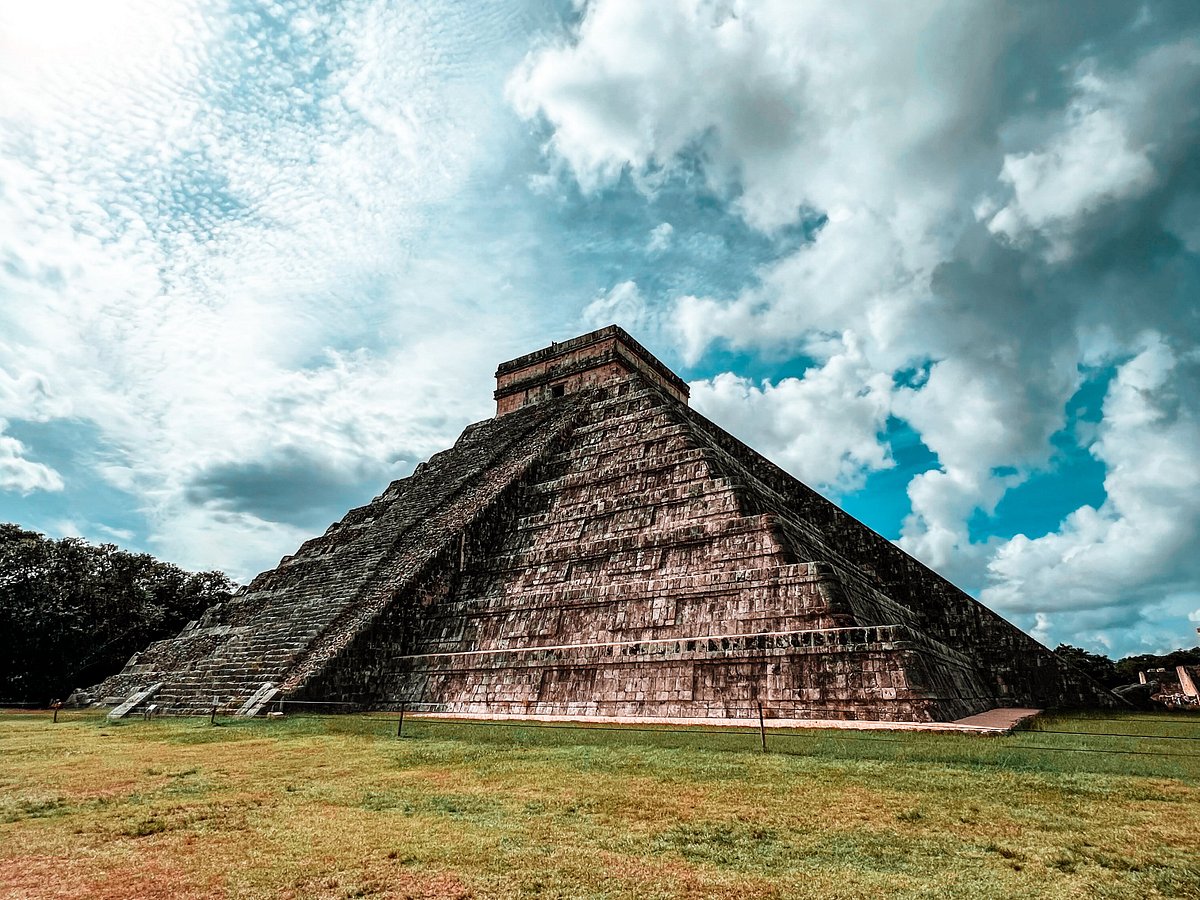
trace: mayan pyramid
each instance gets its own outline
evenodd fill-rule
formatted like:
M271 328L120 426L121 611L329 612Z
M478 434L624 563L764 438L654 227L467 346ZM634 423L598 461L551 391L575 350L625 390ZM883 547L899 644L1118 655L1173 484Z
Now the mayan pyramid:
M494 715L741 717L757 715L758 703L773 718L948 721L998 707L1107 706L1113 698L1027 635L688 407L688 385L614 325L499 365L494 418L469 426L457 442L304 545L174 638L154 643L87 695L124 712L150 702L169 712L229 711L255 715L281 700L329 704L329 708L408 708Z

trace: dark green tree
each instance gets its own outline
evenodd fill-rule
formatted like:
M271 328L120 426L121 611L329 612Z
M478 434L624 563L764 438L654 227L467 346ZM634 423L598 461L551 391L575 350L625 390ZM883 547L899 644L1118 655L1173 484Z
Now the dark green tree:
M1105 687L1112 688L1125 682L1119 674L1115 663L1107 656L1093 653L1071 645L1061 644L1053 650L1057 656Z
M235 585L221 572L190 573L145 554L128 553L110 544L92 545L74 537L55 541L12 524L0 524L0 701L42 704L65 697L76 687L91 685L119 669L129 657L152 641L172 635L211 605L228 599Z
M1115 664L1122 683L1130 683L1138 681L1138 672L1162 668L1170 669L1172 676L1177 665L1200 665L1200 645L1191 649L1180 649L1164 655L1145 654L1126 657Z
M1176 650L1163 655L1147 654L1129 656L1115 662L1106 656L1089 652L1081 648L1061 643L1054 651L1059 657L1108 688L1139 682L1139 672L1163 668L1172 672L1177 665L1200 665L1200 647Z

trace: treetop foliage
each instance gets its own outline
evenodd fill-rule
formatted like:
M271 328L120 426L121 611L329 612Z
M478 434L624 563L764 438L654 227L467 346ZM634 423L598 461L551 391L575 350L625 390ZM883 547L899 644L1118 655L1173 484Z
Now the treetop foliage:
M130 553L110 544L92 545L78 538L51 539L13 524L0 524L0 701L42 704L65 697L75 688L94 684L121 668L131 655L155 640L174 635L209 606L228 599L236 586L220 571L192 573L143 553Z
M1164 655L1144 654L1128 657L1115 661L1104 655L1093 653L1071 645L1061 644L1054 651L1057 655L1107 688L1138 682L1138 672L1160 668L1173 669L1179 665L1200 665L1200 646L1190 649L1180 649Z

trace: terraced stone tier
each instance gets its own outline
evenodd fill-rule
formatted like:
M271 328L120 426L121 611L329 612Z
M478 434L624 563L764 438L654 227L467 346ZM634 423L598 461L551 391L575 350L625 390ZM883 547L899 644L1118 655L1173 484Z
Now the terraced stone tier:
M604 330L501 366L497 418L469 427L455 444L262 574L225 607L214 608L172 640L154 643L92 693L114 704L159 681L154 703L173 711L258 710L265 697L386 708L403 703L447 712L639 716L756 715L758 703L780 718L947 721L1003 705L1038 707L1102 705L1118 702L1023 633L686 406L686 386L619 330Z
M954 708L971 709L988 698L966 657L910 634L903 626L876 626L652 640L414 655L399 660L411 698L408 707L424 711L538 715L643 716L756 718L760 703L767 717L930 721Z

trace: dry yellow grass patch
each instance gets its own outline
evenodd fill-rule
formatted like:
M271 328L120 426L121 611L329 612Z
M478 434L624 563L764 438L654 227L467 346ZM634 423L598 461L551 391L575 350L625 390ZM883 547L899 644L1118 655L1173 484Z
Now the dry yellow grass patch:
M1200 897L1194 835L1200 832L1200 768L1187 758L1019 752L1022 742L1047 742L1047 735L968 741L920 734L911 745L850 743L833 736L775 742L781 752L711 749L726 738L412 723L411 735L396 741L391 720L356 717L210 725L204 719L106 725L97 717L75 717L56 726L46 716L26 715L0 720L0 897L462 898L579 897L615 898L964 896L979 897Z

